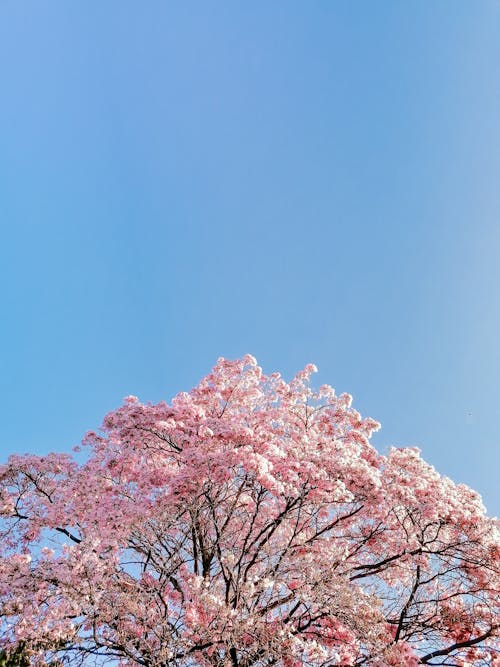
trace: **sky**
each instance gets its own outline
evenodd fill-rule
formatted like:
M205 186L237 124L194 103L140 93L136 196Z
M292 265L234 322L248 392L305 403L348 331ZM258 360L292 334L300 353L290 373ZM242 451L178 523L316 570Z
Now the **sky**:
M315 381L353 394L355 408L383 423L373 442L382 454L391 446L418 446L439 472L480 491L490 514L500 515L500 356L498 349L500 322L500 4L494 0L382 1L159 1L2 0L0 7L0 234L1 319L0 330L0 461L12 453L68 451L129 393L145 401L167 400L198 383L220 356L235 358L250 352L268 373L279 371L288 379L311 361L320 369Z

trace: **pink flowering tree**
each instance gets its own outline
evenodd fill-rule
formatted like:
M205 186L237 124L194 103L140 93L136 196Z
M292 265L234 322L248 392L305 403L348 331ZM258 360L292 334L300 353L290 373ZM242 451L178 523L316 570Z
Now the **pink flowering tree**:
M487 516L477 493L440 475L413 449L393 449L384 457L368 443L378 424L353 410L349 394L336 395L332 387L309 388L310 365L288 384L277 373L266 377L250 355L236 362L222 360L190 393L181 393L170 404L144 405L132 396L106 417L100 433L88 432L83 444L90 450L85 464L79 466L69 455L13 456L0 469L0 647L3 656L28 656L32 664L62 663L216 667L299 666L414 667L418 665L499 666L499 525Z

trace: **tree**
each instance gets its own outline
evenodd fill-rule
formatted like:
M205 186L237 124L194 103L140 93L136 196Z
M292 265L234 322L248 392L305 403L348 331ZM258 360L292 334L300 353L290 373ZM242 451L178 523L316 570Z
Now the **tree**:
M251 356L235 361L221 360L192 392L179 394L170 404L143 405L133 396L106 417L101 431L87 433L88 460L79 466L69 455L12 456L1 470L0 644L6 655L29 649L31 663L42 664L58 659L70 663L118 661L121 665L231 667L284 666L414 667L418 665L499 665L499 522L487 517L477 493L438 474L414 448L393 449L383 457L369 443L370 434L380 425L351 408L351 397L324 385L316 392L309 387L310 365L287 384L277 373L266 377Z

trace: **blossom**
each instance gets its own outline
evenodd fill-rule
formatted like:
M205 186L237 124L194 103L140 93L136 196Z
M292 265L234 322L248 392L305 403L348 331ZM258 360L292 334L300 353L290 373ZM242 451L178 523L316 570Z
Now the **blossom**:
M125 666L175 664L181 667L239 664L254 667L266 660L278 667L309 665L388 667L414 667L431 662L432 651L439 650L445 664L498 664L493 645L498 638L500 537L498 521L487 517L478 493L439 474L415 448L392 448L384 457L369 442L379 423L356 412L349 394L338 395L327 384L314 391L309 378L316 368L310 363L288 383L278 374L265 375L250 354L238 360L221 359L191 392L182 392L170 403L144 404L132 395L105 417L101 431L89 431L83 440L89 457L80 465L64 454L12 456L0 472L0 649L24 648L33 664L45 665L58 656L77 664L96 652Z

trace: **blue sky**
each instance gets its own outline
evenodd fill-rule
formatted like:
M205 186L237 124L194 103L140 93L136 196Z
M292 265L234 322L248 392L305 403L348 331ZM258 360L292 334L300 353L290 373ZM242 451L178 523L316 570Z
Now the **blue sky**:
M288 378L310 361L319 367L318 381L354 394L354 406L383 423L373 442L384 452L390 444L417 445L440 472L479 490L492 514L500 514L499 468L500 186L500 5L495 1L381 2L129 2L3 1L0 7L0 262L2 298L0 382L1 404L0 454L69 450L129 393L154 402L191 388L219 358L254 353L266 372L280 371Z

